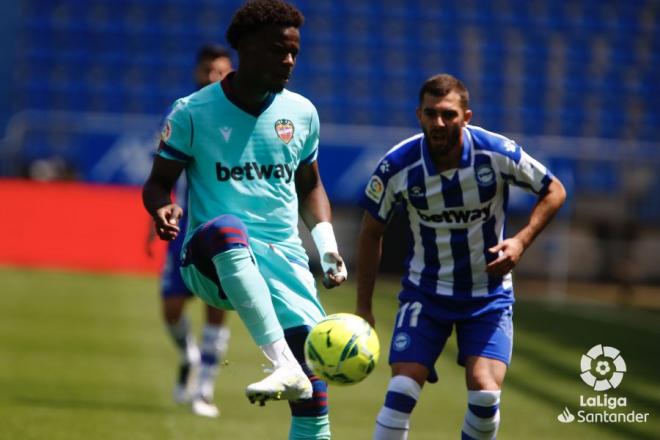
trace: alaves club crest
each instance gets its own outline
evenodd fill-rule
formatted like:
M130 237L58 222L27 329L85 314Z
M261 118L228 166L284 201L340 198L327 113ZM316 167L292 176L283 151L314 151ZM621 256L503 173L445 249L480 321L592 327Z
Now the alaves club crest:
M275 122L274 127L277 135L284 143L288 144L293 137L294 133L294 126L293 122L287 119L280 119Z

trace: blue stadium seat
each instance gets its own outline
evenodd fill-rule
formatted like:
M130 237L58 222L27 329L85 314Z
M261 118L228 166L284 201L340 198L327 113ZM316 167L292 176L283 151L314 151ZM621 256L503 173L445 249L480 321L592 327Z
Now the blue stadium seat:
M581 135L595 110L584 106L593 101L611 107L624 93L640 103L647 116L639 132L652 141L660 140L658 131L657 76L660 58L655 42L659 40L658 29L639 22L658 8L655 1L623 2L612 0L586 0L579 2L532 2L524 0L473 1L462 4L427 0L367 0L360 2L341 0L324 2L301 0L298 4L306 15L300 60L292 86L313 98L327 123L417 124L410 110L415 108L419 83L433 73L445 71L474 82L474 103L484 124L498 130L521 129L527 134ZM137 0L48 2L29 0L22 2L17 71L28 72L27 65L44 65L46 77L58 76L58 81L46 81L39 86L40 96L34 97L34 74L25 73L26 85L16 87L17 102L44 108L55 105L84 110L86 99L88 109L120 112L128 109L159 113L163 102L170 102L171 90L189 90L190 71L195 50L201 43L213 40L224 42L224 30L240 0ZM614 139L624 135L606 114L597 113L598 135ZM593 77L594 41L604 41L607 50L605 70ZM544 133L545 124L524 122L550 115L560 113L561 133ZM510 109L502 111L505 88L512 80L523 86L520 102L506 102ZM550 36L559 36L565 40L566 58L551 61ZM559 108L546 108L550 87L560 87L566 97ZM560 61L565 67L564 78L548 77L548 65ZM78 92L75 98L60 100L63 85L76 83ZM457 29L473 29L480 42L463 40ZM510 56L522 61L519 72L504 71ZM478 57L481 72L467 71L474 57ZM508 40L509 35L520 34L520 39ZM513 73L521 78L505 78Z

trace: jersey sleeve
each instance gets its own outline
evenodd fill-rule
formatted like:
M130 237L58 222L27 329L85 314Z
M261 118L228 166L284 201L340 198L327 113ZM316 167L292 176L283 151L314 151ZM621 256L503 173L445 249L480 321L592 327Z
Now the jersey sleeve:
M506 150L511 153L504 156L504 165L501 170L503 178L511 184L519 187L527 191L540 195L545 193L553 177L552 173L542 164L528 154L518 145L513 140L507 141Z
M157 154L164 158L186 163L190 161L192 154L192 149L193 129L192 118L188 109L184 102L178 100L173 106L172 110L166 118L161 133L161 141Z
M377 220L383 223L388 221L398 200L398 192L396 189L396 175L390 175L389 171L390 167L386 156L378 165L375 171L371 176L360 199L360 205L367 211Z
M302 149L300 164L308 164L316 161L318 154L318 148L320 136L320 126L318 114L315 108L313 108L310 121L309 133Z

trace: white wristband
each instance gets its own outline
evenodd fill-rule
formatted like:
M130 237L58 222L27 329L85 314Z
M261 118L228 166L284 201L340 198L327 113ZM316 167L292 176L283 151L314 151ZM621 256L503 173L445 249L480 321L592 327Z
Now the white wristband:
M320 256L320 261L324 277L324 284L328 278L328 274L333 274L337 279L341 279L340 283L347 279L347 270L344 264L340 264L336 257L328 254L333 253L338 254L338 248L332 225L328 222L320 222L310 231ZM326 284L326 287L330 288L332 287Z
M331 252L338 253L338 247L331 223L327 222L320 222L314 226L310 232L322 260L325 253Z

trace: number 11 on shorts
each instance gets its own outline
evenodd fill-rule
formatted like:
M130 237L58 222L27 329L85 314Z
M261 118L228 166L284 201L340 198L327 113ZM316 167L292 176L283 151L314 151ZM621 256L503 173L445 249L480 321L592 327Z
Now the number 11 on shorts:
M408 302L402 305L399 310L397 322L396 327L398 328L402 327L407 312L409 312L409 327L417 327L419 314L421 313L422 308L422 304L416 301L414 302Z

